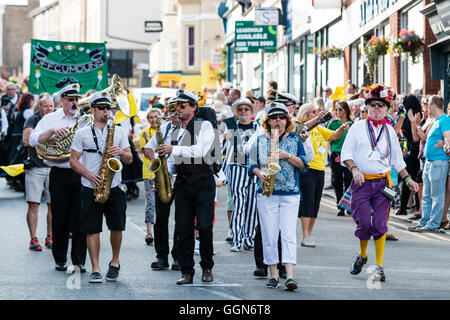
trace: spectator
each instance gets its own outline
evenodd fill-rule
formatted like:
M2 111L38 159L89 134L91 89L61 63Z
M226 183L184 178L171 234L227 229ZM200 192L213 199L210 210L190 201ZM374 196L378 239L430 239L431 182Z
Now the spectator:
M169 88L176 88L176 82L174 80L170 80L169 83Z
M185 83L181 83L180 85L180 89L186 90L186 84Z
M411 231L426 232L437 232L441 224L445 198L446 183L448 171L448 162L449 158L444 149L445 139L450 142L450 118L444 112L444 102L442 96L433 95L429 100L429 114L435 118L433 125L428 135L425 150L425 156L426 160L423 172L423 182L422 217L418 225L407 229Z
M316 97L314 100L314 106L320 111L318 112L324 111L328 111L325 107L324 99L321 97Z
M255 117L255 121L259 121L266 113L265 109L266 101L264 97L263 96L259 96L255 101L255 104L258 110L259 110Z
M357 121L361 120L361 115L362 117L361 111L361 107L364 106L365 106L365 101L363 98L359 98L354 100L349 101L349 107L351 104L352 113L352 117L353 121Z
M339 139L348 128L348 124L343 124L338 130L334 131L328 129L320 126L316 127L310 131L310 135L314 151L314 157L312 161L308 163L309 167L308 172L300 177L300 189L302 197L299 208L299 217L301 217L303 238L300 245L307 247L315 247L315 242L310 238L316 221L322 196L325 176L325 165L327 141L333 141ZM297 118L300 123L305 123L307 127L311 127L321 119L325 113L324 111L320 112L313 104L307 103L300 108Z
M267 99L266 97L267 103L275 101L277 95L277 91L271 90L270 89L267 93Z
M335 191L336 200L336 204L338 204L342 197L345 191L349 188L352 181L352 175L346 167L341 166L341 162L340 155L345 138L348 132L346 129L340 138L330 142L331 150L331 183ZM328 124L327 128L334 131L340 128L344 123L349 123L349 128L353 123L350 116L350 108L345 100L336 100L332 106L332 111L335 115L337 119L332 121ZM337 216L345 216L344 209L338 208Z
M233 105L233 103L241 98L241 93L239 89L232 89L230 93L228 101L228 105Z
M269 84L268 90L271 91L278 91L278 85L276 81L269 81L268 85Z
M331 107L331 104L333 100L331 98L332 93L332 89L329 87L327 87L324 92L324 97L325 109L328 111L330 111Z
M228 102L229 97L230 93L230 92L233 87L232 83L228 82L227 82L222 89L222 91L225 96L226 100L225 102Z
M149 245L153 243L153 233L152 228L155 221L155 197L154 188L153 184L155 175L149 171L149 167L150 161L144 153L142 171L142 177L144 181L144 185L146 197L145 206L145 221L147 229L147 233L145 238L145 242ZM155 108L149 110L147 114L147 120L149 125L141 131L140 136L140 144L142 152L144 152L144 148L145 146L156 131L157 122L157 118L161 115L160 109L153 109Z
M253 104L255 103L256 99L256 98L253 94L251 90L248 90L246 93L245 98L249 99Z
M32 132L42 117L54 111L54 105L52 97L48 94L43 94L37 104L38 112L31 116L25 123L23 131L23 144L27 151L27 159L24 164L25 170L26 200L28 204L27 217L27 222L31 239L29 249L33 251L41 251L42 247L39 242L36 231L38 222L38 212L43 191L47 208L47 235L45 239L45 246L50 250L53 244L52 235L52 222L51 201L49 187L49 178L50 168L38 156L35 148L29 146L29 139Z
M368 113L367 106L365 105L361 106L360 109L361 119L359 120L363 120L367 119L368 115Z

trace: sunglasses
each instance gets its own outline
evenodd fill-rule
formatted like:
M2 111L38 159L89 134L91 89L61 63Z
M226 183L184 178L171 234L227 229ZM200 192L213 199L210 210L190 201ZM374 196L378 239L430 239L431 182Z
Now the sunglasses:
M368 113L365 111L361 111L361 113Z
M71 102L77 101L80 99L77 97L70 97L66 98L66 99Z
M335 110L336 112L340 112L344 110L343 108L336 108Z
M185 103L177 103L176 108L180 108L182 110L186 108L187 104Z
M102 111L106 109L106 110L110 110L112 108L108 105L98 105L100 106L96 106L95 108Z
M251 109L247 108L240 108L236 111L241 112L247 112L251 111Z
M385 104L380 102L372 102L371 101L370 106L376 108L374 107L379 107L381 108L385 106Z
M169 105L168 110L171 112L175 112L177 108L177 106L175 105Z
M269 117L270 120L274 120L278 119L282 120L286 119L286 116L284 115L274 115Z

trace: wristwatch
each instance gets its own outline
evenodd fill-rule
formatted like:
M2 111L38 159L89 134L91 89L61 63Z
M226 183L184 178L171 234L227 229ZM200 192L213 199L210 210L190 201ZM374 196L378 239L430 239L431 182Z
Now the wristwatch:
M288 160L292 157L290 156L292 155L288 154Z
M421 129L422 128L421 125L417 125L417 129Z

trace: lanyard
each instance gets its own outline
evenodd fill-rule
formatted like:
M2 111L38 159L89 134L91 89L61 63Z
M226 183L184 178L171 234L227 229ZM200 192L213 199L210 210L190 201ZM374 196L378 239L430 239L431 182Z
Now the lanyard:
M98 145L98 141L97 136L94 129L94 125L92 125L91 128L93 136L93 139L96 146L96 151L99 155L103 156L102 152L100 150ZM109 126L108 124L107 129L109 132Z
M375 137L375 133L373 127L370 122L371 121L367 121L367 131L371 145L371 149L373 150L378 149L377 145L379 141L384 129L386 132L385 137L386 139L387 149L385 154L382 154L380 150L380 158L383 160L387 158L391 155L391 147L389 131L385 123L382 124L382 127L378 136L379 137Z

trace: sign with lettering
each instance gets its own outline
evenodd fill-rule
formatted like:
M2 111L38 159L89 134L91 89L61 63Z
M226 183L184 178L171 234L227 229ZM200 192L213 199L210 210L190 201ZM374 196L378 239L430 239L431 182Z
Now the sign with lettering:
M278 8L274 8L270 7L272 8L255 8L255 21L254 25L270 25L275 26L279 24L279 10Z
M257 52L261 49L267 52L276 52L277 38L277 31L276 26L255 26L253 21L235 21L235 53L253 53Z
M80 93L82 94L91 89L99 91L108 87L108 68L105 43L91 43L51 41L31 39L31 55L30 68L29 91L34 94L39 94L45 92L52 94L58 91L68 84L78 82L81 87Z

